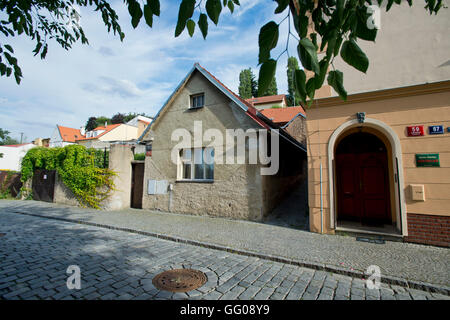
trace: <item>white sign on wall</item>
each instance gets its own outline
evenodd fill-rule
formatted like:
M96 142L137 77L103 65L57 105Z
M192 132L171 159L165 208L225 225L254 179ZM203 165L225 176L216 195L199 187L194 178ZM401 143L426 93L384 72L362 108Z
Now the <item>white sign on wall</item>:
M168 181L166 180L148 180L148 185L147 192L149 195L156 194L166 194L168 189Z

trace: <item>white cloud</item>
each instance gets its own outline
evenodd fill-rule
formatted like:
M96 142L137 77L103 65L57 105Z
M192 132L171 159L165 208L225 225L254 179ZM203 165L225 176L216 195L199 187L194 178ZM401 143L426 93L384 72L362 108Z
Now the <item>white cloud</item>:
M272 3L241 0L242 6L236 9L233 15L223 14L217 28L210 21L207 41L203 39L198 29L191 39L185 30L178 38L174 38L175 21L178 13L178 3L163 1L161 18L155 18L153 29L148 28L143 19L137 29L132 29L128 12L122 1L116 1L112 4L119 16L122 28L126 36L122 43L117 36L107 32L99 13L81 8L81 23L89 40L90 46L77 44L67 52L52 42L45 60L33 56L34 43L22 38L11 40L24 74L21 85L17 86L12 78L0 77L0 127L11 131L13 136L19 137L22 131L31 139L50 136L56 124L79 128L91 116L111 116L118 112L144 112L150 115L155 114L195 62L199 62L220 80L237 93L239 71L250 66L257 75L258 37L260 27L269 20L273 12ZM279 91L284 92L285 63L280 62L277 75Z

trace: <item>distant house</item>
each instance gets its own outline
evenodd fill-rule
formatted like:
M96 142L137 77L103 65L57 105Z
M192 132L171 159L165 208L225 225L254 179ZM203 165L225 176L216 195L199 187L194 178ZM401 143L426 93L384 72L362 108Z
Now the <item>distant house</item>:
M4 154L0 158L0 170L7 170L20 171L21 167L21 161L24 156L28 151L37 146L31 143L27 143L23 144L11 145L6 145L0 146L0 154Z
M50 139L49 146L50 147L64 147L71 144L75 144L76 139L82 138L84 135L84 129L78 129L57 125Z
M126 123L128 125L134 126L138 128L137 135L136 139L137 138L142 135L142 134L146 128L153 120L153 118L151 118L139 115L140 116L137 116Z
M264 97L251 98L244 100L249 103L254 107L259 110L261 110L274 107L275 106L282 107L282 108L287 106L286 95L282 94L281 95L263 96Z
M50 138L37 138L31 142L33 143L33 144L37 146L44 147L49 147L50 143Z
M138 137L138 132L139 126L137 126L126 124L112 124L104 126L100 126L90 131L86 131L85 135L75 140L77 144L83 145L89 148L94 148L98 149L109 148L111 143L130 142L135 141Z
M274 123L283 128L292 136L305 146L306 144L306 115L305 111L302 106L295 107L277 108L265 109L260 112Z

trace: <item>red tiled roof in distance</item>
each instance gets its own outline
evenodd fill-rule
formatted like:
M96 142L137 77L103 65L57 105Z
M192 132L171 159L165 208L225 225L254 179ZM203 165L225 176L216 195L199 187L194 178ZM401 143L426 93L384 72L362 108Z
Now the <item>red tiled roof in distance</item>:
M260 112L275 123L279 124L283 124L288 122L294 118L294 117L300 113L301 113L305 116L306 116L305 111L302 106L298 106L296 107L273 108L265 109L261 110Z
M84 137L80 139L75 139L78 141L83 140L87 140L96 139L104 135L114 129L121 125L122 124L111 124L106 126L100 126L94 129L93 131L98 130L105 130L104 132L94 137L92 137L88 138Z
M23 144L8 145L0 145L0 147L18 147L30 144L33 144L31 143L21 143Z
M285 99L285 95L283 94L279 95L275 95L259 97L246 99L247 102L253 104L251 105L265 104L270 103L274 103L282 101Z
M81 134L80 129L65 127L57 125L58 129L62 139L62 141L69 142L75 142L75 140L76 140L83 137Z

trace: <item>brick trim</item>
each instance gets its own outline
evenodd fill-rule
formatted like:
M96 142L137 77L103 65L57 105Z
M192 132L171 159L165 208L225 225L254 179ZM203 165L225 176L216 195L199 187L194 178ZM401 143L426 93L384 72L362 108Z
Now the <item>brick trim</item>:
M427 244L445 247L450 247L450 216L440 216L421 214L407 213L408 235L405 239L408 242Z

